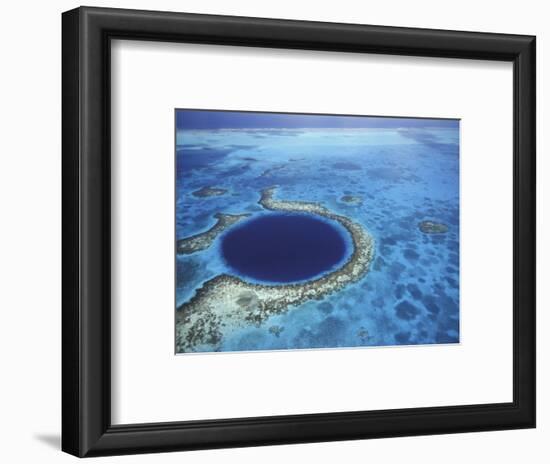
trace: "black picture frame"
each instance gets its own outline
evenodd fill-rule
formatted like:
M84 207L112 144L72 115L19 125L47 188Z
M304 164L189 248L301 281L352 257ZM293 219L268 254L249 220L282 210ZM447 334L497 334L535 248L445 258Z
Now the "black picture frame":
M90 456L387 437L525 428L535 427L535 55L535 37L527 36L237 17L81 7L64 13L62 17L62 235L62 450L77 456ZM110 304L111 286L110 199L110 44L112 39L180 42L330 51L509 61L513 64L513 401L509 403L367 411L178 422L111 425Z

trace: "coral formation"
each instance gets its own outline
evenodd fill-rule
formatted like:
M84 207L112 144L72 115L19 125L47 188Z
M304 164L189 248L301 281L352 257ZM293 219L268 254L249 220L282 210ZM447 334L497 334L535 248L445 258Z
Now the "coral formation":
M228 192L227 191L227 190L222 188L216 187L205 186L200 189L193 192L192 193L193 196L202 198L205 197L219 196L223 195Z
M340 201L351 205L361 205L362 203L362 199L360 196L350 195L345 195L340 198Z
M264 209L275 211L298 212L319 215L339 223L348 231L351 237L353 248L350 258L342 267L317 279L302 283L279 285L268 285L246 282L238 277L225 274L219 275L206 282L189 301L181 305L176 312L176 352L201 351L206 348L219 350L224 333L251 325L259 325L271 316L285 312L291 307L313 299L318 300L362 278L367 272L374 253L374 240L364 228L347 217L333 213L319 203L273 199L276 187L271 187L262 191L259 203ZM208 246L219 232L205 237L204 233L194 238L200 241L202 247ZM187 247L193 238L178 241L178 251L180 242ZM206 233L207 235L218 226L219 222L216 226Z
M182 239L177 241L177 253L184 255L193 253L208 248L219 234L232 225L250 216L250 214L244 214L234 215L218 213L214 216L217 220L216 224L208 230L202 233Z
M428 234L435 234L446 233L448 230L448 226L442 223L439 223L427 220L428 221L423 221L419 223L419 228L423 233Z

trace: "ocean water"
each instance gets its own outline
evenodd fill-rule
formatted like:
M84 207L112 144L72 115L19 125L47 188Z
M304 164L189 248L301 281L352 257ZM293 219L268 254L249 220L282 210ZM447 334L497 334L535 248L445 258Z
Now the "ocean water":
M345 236L346 232L318 216L303 214L270 213L258 215L243 223L235 226L222 236L221 249L223 258L233 273L255 282L271 285L302 282L310 280L343 265L351 250L347 250Z
M318 301L308 301L268 320L259 326L246 327L224 338L220 351L236 351L455 343L459 342L459 128L421 126L388 128L307 128L179 129L176 136L176 237L180 239L206 231L216 223L215 213L252 214L248 222L260 221L269 215L258 203L262 189L277 185L275 198L283 200L317 202L339 215L346 216L360 224L375 238L375 251L369 272L360 280ZM204 283L219 274L236 274L251 280L284 282L284 267L270 275L265 263L257 262L248 270L239 264L238 247L248 242L257 254L266 253L267 243L251 243L255 234L267 236L260 231L231 238L242 224L226 230L208 249L176 258L176 306L188 301ZM348 242L320 264L312 263L310 269L294 269L288 281L306 279L323 272L341 258L349 246ZM420 230L419 223L426 220L446 224L447 233L427 234ZM214 187L227 190L223 195L203 197L192 194L205 187ZM346 233L339 231L322 246L329 247ZM302 251L309 258L319 244L311 244L311 249Z

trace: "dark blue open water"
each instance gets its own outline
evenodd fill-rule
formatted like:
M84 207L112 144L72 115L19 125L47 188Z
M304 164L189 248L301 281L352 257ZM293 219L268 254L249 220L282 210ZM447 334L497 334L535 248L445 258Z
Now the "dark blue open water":
M241 226L230 229L223 239L221 246L223 256L229 266L240 275L260 281L279 283L286 283L307 280L329 270L342 261L346 254L346 245L342 232L328 222L314 216L299 214L275 214L261 216L246 222Z

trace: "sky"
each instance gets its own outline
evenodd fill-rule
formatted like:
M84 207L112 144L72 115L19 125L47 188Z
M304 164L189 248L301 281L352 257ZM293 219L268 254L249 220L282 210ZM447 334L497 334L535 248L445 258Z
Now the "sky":
M221 129L294 128L420 128L429 127L458 128L459 119L430 119L408 118L353 116L276 113L253 112L200 110L176 109L176 122L178 130L187 129Z

